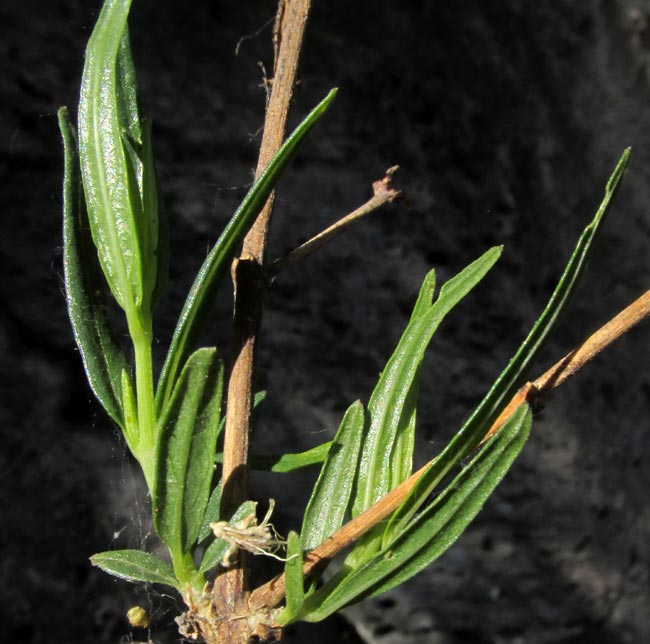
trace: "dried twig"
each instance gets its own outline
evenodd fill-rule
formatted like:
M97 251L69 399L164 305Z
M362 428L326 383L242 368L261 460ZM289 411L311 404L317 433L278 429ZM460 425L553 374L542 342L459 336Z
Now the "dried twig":
M269 265L267 272L270 277L274 277L281 272L294 265L335 238L356 221L377 210L386 204L391 203L403 196L402 192L391 187L390 183L393 175L397 170L399 166L393 166L387 170L383 179L373 182L373 196L365 203L339 220L286 255L276 260Z
M641 296L593 334L578 347L570 352L534 381L525 383L502 412L482 442L490 438L512 414L522 402L527 401L537 410L543 407L552 391L578 372L583 366L616 340L645 318L650 316L650 290Z
M520 389L493 424L483 441L498 431L517 408L526 400L538 409L540 404L546 400L550 392L565 381L605 348L646 317L650 317L650 291L648 291L597 331L581 345L571 352L532 383L528 383ZM364 512L347 523L333 535L307 554L304 561L303 573L306 577L321 563L330 559L351 544L397 509L430 464L430 462ZM260 607L271 608L281 601L285 593L285 580L283 574L251 592L249 603L251 607Z
M572 376L588 362L604 349L632 328L642 320L650 315L650 290L645 293L598 330L583 343L535 380L533 384L538 391L540 396L544 396Z
M243 243L242 255L233 265L233 277L235 286L234 361L228 387L227 406L227 418L224 439L222 508L233 508L245 500L247 492L247 468L249 433L253 397L252 384L255 354L255 341L261 318L265 282L262 269L273 202L273 193ZM274 33L277 45L271 94L268 102L256 176L260 175L280 147L285 134L287 115L292 95L305 26L310 6L310 0L280 0ZM214 584L212 595L213 606L218 607L221 619L217 628L217 642L246 642L249 635L247 622L241 616L245 610L246 597L245 564L240 561L236 567L218 576Z

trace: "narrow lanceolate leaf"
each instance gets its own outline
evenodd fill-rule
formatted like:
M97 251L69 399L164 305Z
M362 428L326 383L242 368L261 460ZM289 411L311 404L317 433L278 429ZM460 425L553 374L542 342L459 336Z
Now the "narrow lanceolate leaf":
M301 538L296 532L291 531L288 536L287 543L287 556L285 564L286 594L286 604L284 609L277 615L276 619L278 623L284 626L298 620L305 598L304 582L302 569L303 565Z
M417 404L419 396L421 369L421 362L417 368L402 409L396 431L396 435L392 450L390 472L389 489L393 489L409 477L412 473L413 453L415 441L415 433L417 414ZM410 324L427 314L431 307L435 293L436 279L435 271L431 269L424 279L411 315ZM375 409L372 399L370 409Z
M142 174L140 185L142 204L142 219L139 229L144 264L149 268L143 274L149 281L145 286L145 295L150 298L149 306L152 311L163 293L167 285L169 266L169 241L168 218L167 213L161 203L152 145L152 122L148 119L142 119L142 144L141 148Z
M390 491L392 463L395 442L400 428L413 412L415 402L409 394L416 381L425 351L433 335L444 318L478 283L495 263L501 254L501 247L495 247L488 251L444 284L436 301L424 313L426 300L423 295L417 306L417 314L413 315L395 351L389 360L373 393L368 406L370 425L364 438L359 475L352 513L357 516ZM430 275L423 286L424 293L431 291ZM398 455L398 468L403 469L402 457Z
M159 441L156 454L156 470L153 494L154 520L157 532L173 553L187 552L196 542L202 523L209 498L214 471L214 462L220 415L222 393L223 367L215 348L198 349L187 361L171 398L160 420L158 429Z
M161 583L178 589L179 583L174 574L172 567L169 563L150 553L138 550L118 550L99 553L90 558L92 563L111 575L133 582Z
M629 158L629 149L621 157L613 173L607 183L605 195L591 223L585 228L549 301L530 332L504 370L496 380L487 394L458 433L423 475L388 524L384 538L385 543L400 531L447 473L479 444L501 411L517 391L569 303L586 266L594 240L601 227L626 168Z
M274 455L257 455L253 454L251 457L251 468L257 470L268 471L276 473L288 473L303 468L324 463L333 441L327 441L308 450L298 453L290 453Z
M421 359L412 374L412 379L406 390L406 396L399 402L402 408L388 425L388 434L394 432L394 441L389 456L387 487L392 490L409 477L412 472L413 457L421 372ZM412 325L431 311L436 285L436 277L435 270L431 270L424 278L409 323ZM382 522L357 541L348 561L353 563L362 560L377 549L385 524ZM374 391L369 406L371 418L380 418L383 412L382 403L385 399L387 382L382 377ZM401 350L399 344L395 354Z
M342 525L345 515L348 510L360 453L361 442L365 424L365 412L361 401L356 401L348 408L332 443L306 509L301 532L303 547L311 550L332 534Z
M210 523L219 521L221 512L222 483L220 480L213 490L208 501L197 539L199 543L205 540L212 532L210 527Z
M158 411L164 406L169 397L184 357L191 349L211 307L218 288L230 268L232 260L240 244L277 183L283 170L296 153L300 145L307 135L324 114L335 97L336 90L332 90L318 106L310 113L285 142L259 178L247 193L239 207L221 234L199 271L181 312L161 374L156 394L156 402Z
M231 545L227 540L215 538L205 550L201 562L199 572L204 573L216 567L222 560ZM228 523L233 526L256 512L256 503L252 501L246 501L236 510L228 520Z
M157 215L143 210L143 186L142 139L135 94L135 77L128 39L127 21L131 0L106 0L87 46L79 107L80 161L91 229L101 266L114 297L130 319L142 317L146 325L150 324L150 299L156 280ZM147 205L153 205L150 198Z
M529 406L525 404L520 407L497 435L486 443L474 459L422 513L412 520L401 534L357 569L335 576L305 600L301 617L304 621L319 621L343 607L362 598L385 592L416 574L442 554L463 532L501 480L522 448L529 434L532 417Z
M298 453L274 454L252 454L250 458L250 467L255 470L272 472L277 473L289 473L307 467L322 464L325 460L332 443L332 441L328 441L306 451ZM217 453L216 462L220 465L223 461L223 453Z
M139 459L139 445L140 435L137 414L137 406L133 384L126 370L123 370L121 375L122 395L122 399L124 415L124 421L123 432L127 445L134 456Z
M123 429L125 424L121 392L121 373L130 371L128 360L115 339L108 321L106 299L107 291L90 234L80 180L76 135L69 119L67 108L60 108L58 115L64 146L64 223L63 228L64 250L64 277L68 310L76 342L80 352L89 383L95 395L106 411Z

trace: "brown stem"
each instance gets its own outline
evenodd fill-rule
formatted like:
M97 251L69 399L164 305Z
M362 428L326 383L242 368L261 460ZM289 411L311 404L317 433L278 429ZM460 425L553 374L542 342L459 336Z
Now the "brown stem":
M560 385L574 374L599 353L646 317L650 316L650 289L588 338L584 343L568 354L532 383L542 396Z
M234 341L234 361L228 387L227 402L227 417L224 438L222 507L226 512L246 500L247 490L249 432L253 398L252 383L255 358L255 341L261 320L265 281L262 267L274 197L272 193L244 241L241 257L233 263L233 276L235 292ZM265 116L264 129L256 173L257 178L281 146L285 131L287 116L295 82L300 50L311 0L280 0L273 40L276 47L275 74ZM220 617L215 641L240 643L248 641L251 634L247 619L241 619L246 609L245 561L240 560L239 564L216 578L212 593L212 603Z
M522 402L526 401L538 410L543 406L553 390L558 387L575 374L586 364L603 350L645 318L650 316L650 291L647 291L631 304L600 328L580 345L562 358L543 374L532 382L525 383L502 412L482 441L483 443L496 432Z
M356 221L377 210L387 203L391 203L402 196L402 192L389 186L393 175L397 170L399 166L393 166L387 170L384 178L373 183L373 196L365 203L339 220L286 255L272 262L267 270L268 276L273 277L300 261L335 238Z
M528 383L520 389L493 424L483 441L498 431L517 408L526 401L535 407L546 400L551 390L560 385L600 352L643 319L650 316L650 291L648 291L588 338L585 342L566 356L532 383ZM426 465L364 512L347 523L335 533L306 555L303 570L305 576L311 573L315 567L330 559L388 516L398 508L430 463ZM285 593L285 575L281 575L251 592L249 604L252 608L271 608L281 601Z

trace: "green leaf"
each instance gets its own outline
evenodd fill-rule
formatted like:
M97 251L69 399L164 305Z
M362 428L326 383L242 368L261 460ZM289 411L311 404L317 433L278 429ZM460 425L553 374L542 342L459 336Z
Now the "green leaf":
M417 320L428 313L434 301L436 282L436 275L435 270L431 269L426 275L419 290L418 296L411 315L410 321Z
M354 480L360 453L361 442L365 425L365 412L361 401L356 401L348 409L344 415L313 490L304 515L301 533L304 549L312 549L334 533L342 524L346 513L349 509Z
M174 385L178 370L184 357L191 349L211 308L214 298L224 276L228 273L233 258L244 237L258 215L278 181L283 170L296 153L303 140L323 115L335 97L336 90L331 90L320 104L316 106L285 142L244 198L238 209L224 229L199 271L191 288L180 315L161 374L156 394L156 403L158 411L164 407Z
M90 558L93 565L114 576L133 582L161 583L178 589L179 584L169 563L150 553L139 550L119 550L99 553L94 555Z
M64 277L68 311L76 341L92 391L111 418L124 430L125 424L121 398L121 373L130 371L128 359L118 344L109 325L106 302L106 289L88 227L88 222L82 193L78 163L76 134L70 122L67 108L62 108L57 112L64 145L64 223L63 227L64 249Z
M173 553L188 552L197 540L209 498L214 471L214 460L220 415L223 378L223 366L215 348L203 348L191 355L184 368L167 407L161 417L158 429L159 441L156 454L156 472L153 491L154 520L157 532Z
M204 515L197 539L199 543L205 540L212 532L210 527L210 523L219 521L221 510L222 483L220 480L212 492L205 510Z
M394 514L385 532L384 543L400 531L446 474L478 445L502 410L517 391L569 303L586 265L596 236L601 227L614 195L620 183L629 159L629 149L624 152L607 184L605 195L592 221L582 233L561 278L544 310L529 334L479 405L455 437L421 477L401 506Z
M124 410L124 422L123 433L127 444L132 454L139 459L139 443L140 435L137 414L137 406L132 381L125 369L123 370L121 376L122 394L122 398Z
M307 467L323 463L331 446L332 441L328 441L302 452L298 453L251 455L251 468L260 471L267 471L277 473L289 473ZM217 462L221 462L220 458L220 454Z
M152 200L147 196L147 213L143 208L143 171L151 179L151 168L144 169L142 159L142 136L137 109L135 76L128 39L127 21L131 0L106 0L87 46L79 107L80 162L92 235L98 252L100 264L113 295L126 314L130 326L135 322L150 334L151 316L151 295L156 283L158 222L151 210Z
M407 394L402 412L399 418L394 445L391 456L391 466L389 488L394 489L411 475L412 471L413 453L415 441L415 432L421 370L421 363L417 368ZM430 310L435 292L436 280L435 270L431 270L424 279L411 315L411 321L414 322L427 314Z
M128 26L124 24L122 36L119 40L118 52L115 62L115 85L117 113L122 131L131 140L137 142L141 141L142 131L141 131L137 98L137 85L136 74L131 52ZM131 4L131 0L126 3L122 0L118 0L122 5ZM107 38L111 39L117 36L113 34L107 34ZM128 15L129 7L123 7Z
M204 573L216 567L221 561L230 545L225 539L216 539L206 548L201 561L199 572ZM236 524L252 514L255 514L257 503L250 501L246 501L236 510L228 520L229 524L235 526Z
M145 290L146 294L151 292L150 300L151 311L160 299L167 285L169 266L169 229L167 212L162 206L160 197L152 145L152 122L148 119L143 119L142 126L142 144L141 148L142 164L142 178L141 182L142 202L142 224L139 228L142 241L143 254L147 266L155 266L155 270L150 270L146 274L150 281Z
M265 471L277 473L289 473L307 467L323 463L326 457L332 442L328 441L303 452L297 453L275 454L251 454L250 468L259 471ZM216 463L221 464L223 461L223 453L218 453L216 457Z
M364 564L354 570L344 569L306 599L301 616L304 621L319 621L352 602L387 591L416 574L438 557L457 540L500 482L523 447L529 434L532 416L529 406L525 403L515 413L499 433L486 443L470 463L424 511L411 522L403 532Z
M305 598L303 574L303 563L301 539L297 532L291 531L288 536L287 543L287 556L285 564L286 594L286 603L285 607L276 617L276 621L280 624L284 626L299 619L300 614Z
M353 516L358 515L391 490L392 457L398 431L404 423L403 417L406 408L406 422L413 412L414 402L409 394L418 376L424 353L434 333L446 315L477 285L501 255L501 246L489 250L454 277L445 283L437 300L424 312L426 299L423 295L397 347L385 367L368 405L370 424L363 442L361 464L353 508ZM423 293L431 292L430 274L423 285ZM399 468L403 469L402 459L398 458Z

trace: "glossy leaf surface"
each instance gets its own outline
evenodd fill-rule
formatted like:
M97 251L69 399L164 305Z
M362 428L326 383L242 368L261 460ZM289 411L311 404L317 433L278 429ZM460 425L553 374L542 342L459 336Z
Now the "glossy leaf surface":
M311 550L332 534L342 525L345 515L348 510L360 454L361 443L365 425L365 411L361 402L356 400L347 410L329 450L305 512L301 532L303 547Z
M87 45L79 108L80 161L90 224L102 269L113 295L130 320L138 319L146 331L150 325L151 295L156 283L157 214L151 212L152 199L147 197L148 211L143 210L143 171L150 179L151 171L143 169L143 143L136 101L135 77L128 38L127 21L131 0L106 0Z
M128 374L130 370L128 359L115 339L108 320L106 299L108 294L90 234L81 185L77 153L77 143L75 131L70 122L67 109L60 108L58 115L64 146L64 221L63 228L64 250L63 261L67 305L75 339L81 355L88 380L94 394L111 418L121 427L125 427L124 412L122 408L122 372Z

